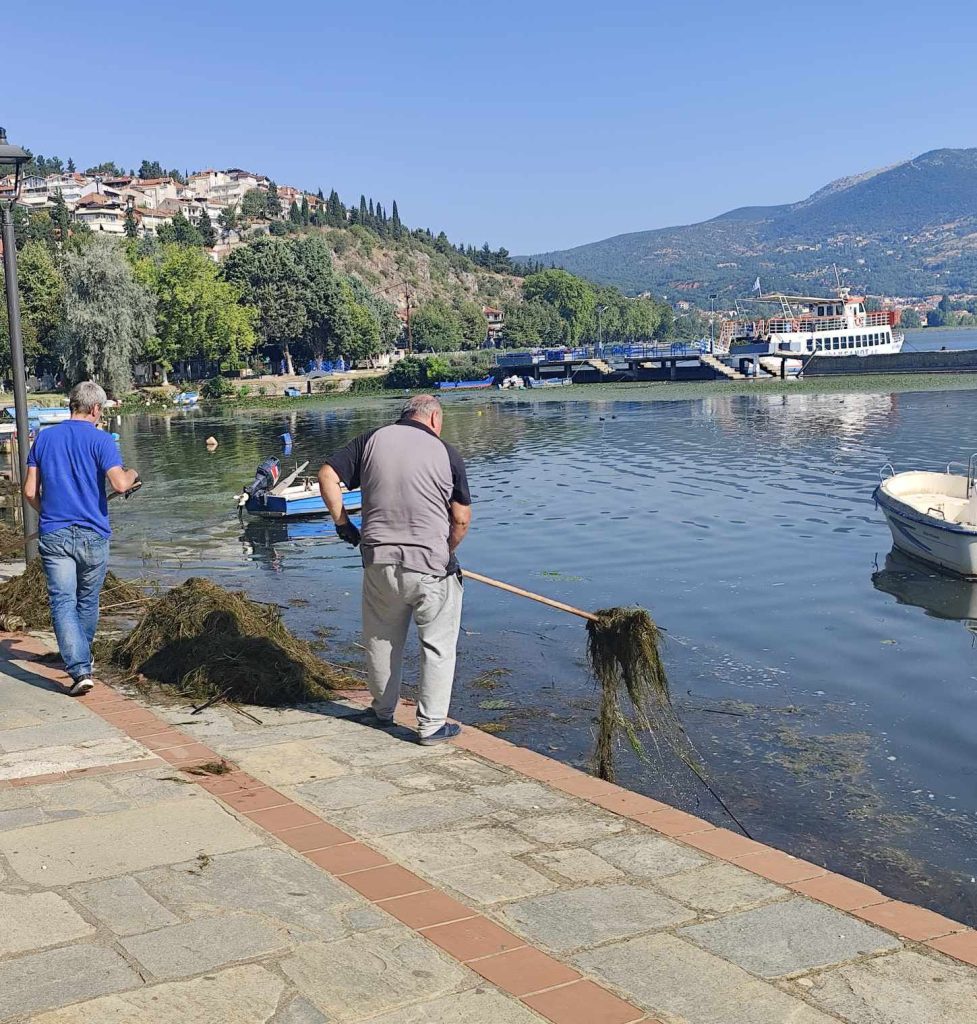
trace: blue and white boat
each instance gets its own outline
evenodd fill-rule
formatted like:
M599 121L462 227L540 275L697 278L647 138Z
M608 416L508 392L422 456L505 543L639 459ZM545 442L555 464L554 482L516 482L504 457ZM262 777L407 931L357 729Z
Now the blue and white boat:
M191 408L196 406L199 401L199 392L193 391L183 391L174 396L173 400L173 404L182 408Z
M278 459L269 459L259 467L255 481L238 496L238 507L252 515L268 519L288 519L313 516L329 516L328 510L323 500L315 477L301 475L309 463L304 463L283 479L278 480ZM362 505L361 490L344 490L343 503L346 511L352 513L360 510Z
M884 476L874 493L874 500L885 516L895 545L900 550L914 557L967 578L977 578L977 452L970 459L966 475L952 473L949 465L946 473L911 471Z
M444 381L437 383L436 387L440 390L463 390L486 389L491 387L494 383L494 376L490 375L480 380Z

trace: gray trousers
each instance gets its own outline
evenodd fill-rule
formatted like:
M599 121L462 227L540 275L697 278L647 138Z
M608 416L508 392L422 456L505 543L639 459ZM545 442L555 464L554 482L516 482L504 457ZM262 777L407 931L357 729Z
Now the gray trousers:
M420 644L420 672L417 713L419 735L423 737L437 732L446 721L451 697L461 616L463 586L458 576L440 577L409 569L397 564L374 564L364 567L362 602L363 636L367 654L368 683L373 699L373 708L380 719L392 719L400 696L405 643L411 619L416 623Z

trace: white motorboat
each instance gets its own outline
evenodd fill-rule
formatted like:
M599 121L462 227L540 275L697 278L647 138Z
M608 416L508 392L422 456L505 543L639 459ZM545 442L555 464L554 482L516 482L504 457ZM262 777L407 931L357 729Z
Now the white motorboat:
M896 473L884 477L874 493L874 499L885 515L896 547L914 557L968 578L977 578L977 453L970 458L966 474L952 473L949 465L945 473L915 471Z

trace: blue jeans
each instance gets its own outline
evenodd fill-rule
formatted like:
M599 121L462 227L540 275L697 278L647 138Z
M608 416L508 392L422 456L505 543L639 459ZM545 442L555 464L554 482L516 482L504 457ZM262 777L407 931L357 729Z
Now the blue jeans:
M106 573L110 541L93 530L79 526L70 526L44 534L39 537L39 551L46 578L53 622L59 649L68 674L76 681L91 676L91 647L99 618L99 595Z

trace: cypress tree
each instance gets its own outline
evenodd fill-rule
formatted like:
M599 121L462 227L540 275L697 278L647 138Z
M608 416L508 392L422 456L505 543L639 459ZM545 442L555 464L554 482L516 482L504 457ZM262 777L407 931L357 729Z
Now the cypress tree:
M217 238L216 231L205 207L198 222L197 229L205 248L213 248L216 244Z
M398 207L396 200L393 200L391 214L391 226L395 237L400 235L402 231L402 226L399 214Z
M310 212L308 198L305 194L303 194L300 212L301 223L306 226L310 224Z
M367 205L365 196L361 194L359 205L359 218L361 223L365 223L367 219L368 213Z

